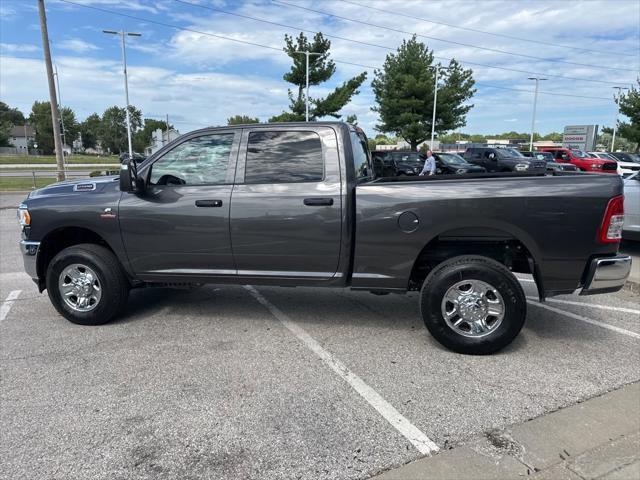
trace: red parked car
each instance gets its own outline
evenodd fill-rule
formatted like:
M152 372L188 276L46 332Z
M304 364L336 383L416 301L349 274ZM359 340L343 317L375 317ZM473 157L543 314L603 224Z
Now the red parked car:
M617 162L609 160L597 158L591 158L588 153L580 150L572 149L561 147L540 147L539 151L552 153L556 162L561 163L570 163L574 165L582 171L598 173L606 173L617 174Z

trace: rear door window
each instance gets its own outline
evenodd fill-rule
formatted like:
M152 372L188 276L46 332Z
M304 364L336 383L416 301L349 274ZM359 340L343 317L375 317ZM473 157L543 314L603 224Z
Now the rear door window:
M259 131L249 133L245 170L245 184L267 184L309 182L321 182L324 177L324 165L321 140L317 133L309 131Z

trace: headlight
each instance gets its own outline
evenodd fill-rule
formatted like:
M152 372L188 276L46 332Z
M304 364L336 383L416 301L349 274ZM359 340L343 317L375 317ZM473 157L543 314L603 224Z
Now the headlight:
M17 211L17 217L19 222L22 227L26 227L30 226L31 219L28 210L27 206L24 204L20 204Z
M514 167L516 171L524 171L528 170L529 166L529 164L527 163L518 163L520 164L516 164L515 167Z
M602 169L602 165L600 164L593 164L591 165L592 169Z
M456 170L456 174L462 174L466 173L466 169L461 168Z

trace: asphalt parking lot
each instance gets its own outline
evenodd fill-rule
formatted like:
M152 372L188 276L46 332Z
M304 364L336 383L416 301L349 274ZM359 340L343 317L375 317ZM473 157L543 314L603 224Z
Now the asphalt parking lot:
M514 424L640 380L640 296L630 291L595 297L560 296L541 307L532 300L524 330L512 345L498 354L485 357L465 356L446 351L429 336L419 316L417 294L382 296L332 289L207 286L192 290L145 289L132 292L127 316L103 327L81 327L63 320L23 272L17 245L19 234L14 209L0 210L0 402L2 478L185 478L291 478L310 479L363 478L460 443L487 430ZM528 296L536 297L535 284L525 277L522 284Z

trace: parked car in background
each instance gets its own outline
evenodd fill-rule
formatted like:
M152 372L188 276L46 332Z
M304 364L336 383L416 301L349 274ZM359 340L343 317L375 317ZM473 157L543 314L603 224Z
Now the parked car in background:
M456 174L479 173L485 173L486 169L483 167L469 163L461 156L455 153L445 152L434 152L433 155L436 161L436 174Z
M640 241L640 172L636 172L624 179L624 200L625 218L623 227L622 238L626 240L631 240Z
M528 158L523 155L519 151L512 148L476 147L469 147L464 154L464 159L470 163L483 167L489 172L515 172L542 173L546 173L546 162L542 160Z
M562 147L540 147L539 151L551 153L554 157L555 161L559 163L571 163L581 170L596 173L609 173L613 174L617 173L617 162L610 160L596 158L592 158L584 151Z
M623 152L616 152L614 153L606 153L603 155L607 155L618 162L618 172L621 176L626 177L636 172L640 171L640 155L631 153ZM589 152L592 153L596 153L602 155L602 152Z
M544 152L536 151L532 152L526 151L521 153L525 156L535 158L546 161L546 170L551 173L555 172L570 171L578 171L578 169L575 165L568 163L558 163L554 161L553 155L549 152Z
M373 166L376 177L409 176L418 175L422 169L424 162L420 160L418 152L412 151L372 151Z

